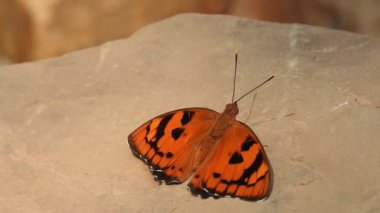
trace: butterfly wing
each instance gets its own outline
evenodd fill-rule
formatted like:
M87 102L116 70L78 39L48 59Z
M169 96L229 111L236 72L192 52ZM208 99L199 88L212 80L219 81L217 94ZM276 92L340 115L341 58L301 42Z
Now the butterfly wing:
M165 113L150 120L138 128L128 136L128 141L133 154L145 162L149 166L152 173L159 182L163 181L167 184L181 183L187 179L193 172L192 164L193 156L193 151L201 140L207 135L219 114L212 110L205 108L187 108Z
M270 195L273 183L273 173L269 161L259 140L252 130L243 123L236 121L226 131L219 143L215 148L212 156L199 167L190 181L188 185L191 191L195 195L201 195L202 198L212 197L217 198L225 196L238 197L245 200L255 201L265 199Z

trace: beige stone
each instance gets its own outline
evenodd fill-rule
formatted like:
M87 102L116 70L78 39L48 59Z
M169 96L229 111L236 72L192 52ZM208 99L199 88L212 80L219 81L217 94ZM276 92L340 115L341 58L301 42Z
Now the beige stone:
M225 16L212 16L190 14L177 16L144 28L129 38L45 61L0 67L0 212L379 212L380 174L379 168L380 84L380 41L371 37L301 25L275 24ZM190 194L184 184L172 186L158 185L153 179L146 165L132 155L126 142L128 134L144 122L161 113L183 107L206 107L221 111L231 97L233 73L233 55L236 49L240 52L237 80L237 95L241 94L275 73L276 78L259 90L247 125L251 126L266 147L275 175L273 192L268 200L255 203L228 198L203 200ZM240 103L239 119L245 121L251 105L250 97Z

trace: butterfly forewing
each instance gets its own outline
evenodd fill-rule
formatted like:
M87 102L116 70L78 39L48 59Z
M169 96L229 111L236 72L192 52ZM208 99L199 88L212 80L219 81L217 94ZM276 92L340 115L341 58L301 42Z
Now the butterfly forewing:
M188 185L193 194L202 196L203 198L212 197L216 198L225 196L238 197L242 199L255 201L265 199L270 195L273 182L272 172L269 161L259 140L252 130L243 123L236 121L226 131L222 138L214 149L212 156L199 167L190 181Z
M150 120L138 128L128 136L128 141L134 155L141 159L150 167L151 171L158 181L164 181L168 184L176 183L180 183L186 180L192 174L192 163L193 151L203 138L207 135L219 114L212 110L205 108L187 108L166 113Z

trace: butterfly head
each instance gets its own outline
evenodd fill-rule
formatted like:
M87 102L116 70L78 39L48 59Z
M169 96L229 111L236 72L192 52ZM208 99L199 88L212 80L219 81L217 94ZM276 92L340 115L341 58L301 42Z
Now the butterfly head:
M230 103L226 105L226 107L224 111L224 113L230 115L228 116L235 117L239 112L239 108L238 110L237 102L233 102L235 103Z

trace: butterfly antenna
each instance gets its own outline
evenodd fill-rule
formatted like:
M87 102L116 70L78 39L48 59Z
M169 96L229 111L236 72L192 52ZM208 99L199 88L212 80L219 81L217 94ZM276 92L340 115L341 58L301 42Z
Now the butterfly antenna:
M255 102L257 95L257 93L255 93L253 97L251 102L251 106L247 117L245 121L244 120L244 124L245 122L246 124L249 119L251 115L254 102Z
M236 103L249 94L263 85L274 78L275 77L273 74L272 76L259 85L254 88L248 92L243 95L234 102L232 103Z
M230 103L234 103L235 88L236 82L237 66L238 55L238 52L236 49L235 54L235 60L234 75L233 87L232 102Z

